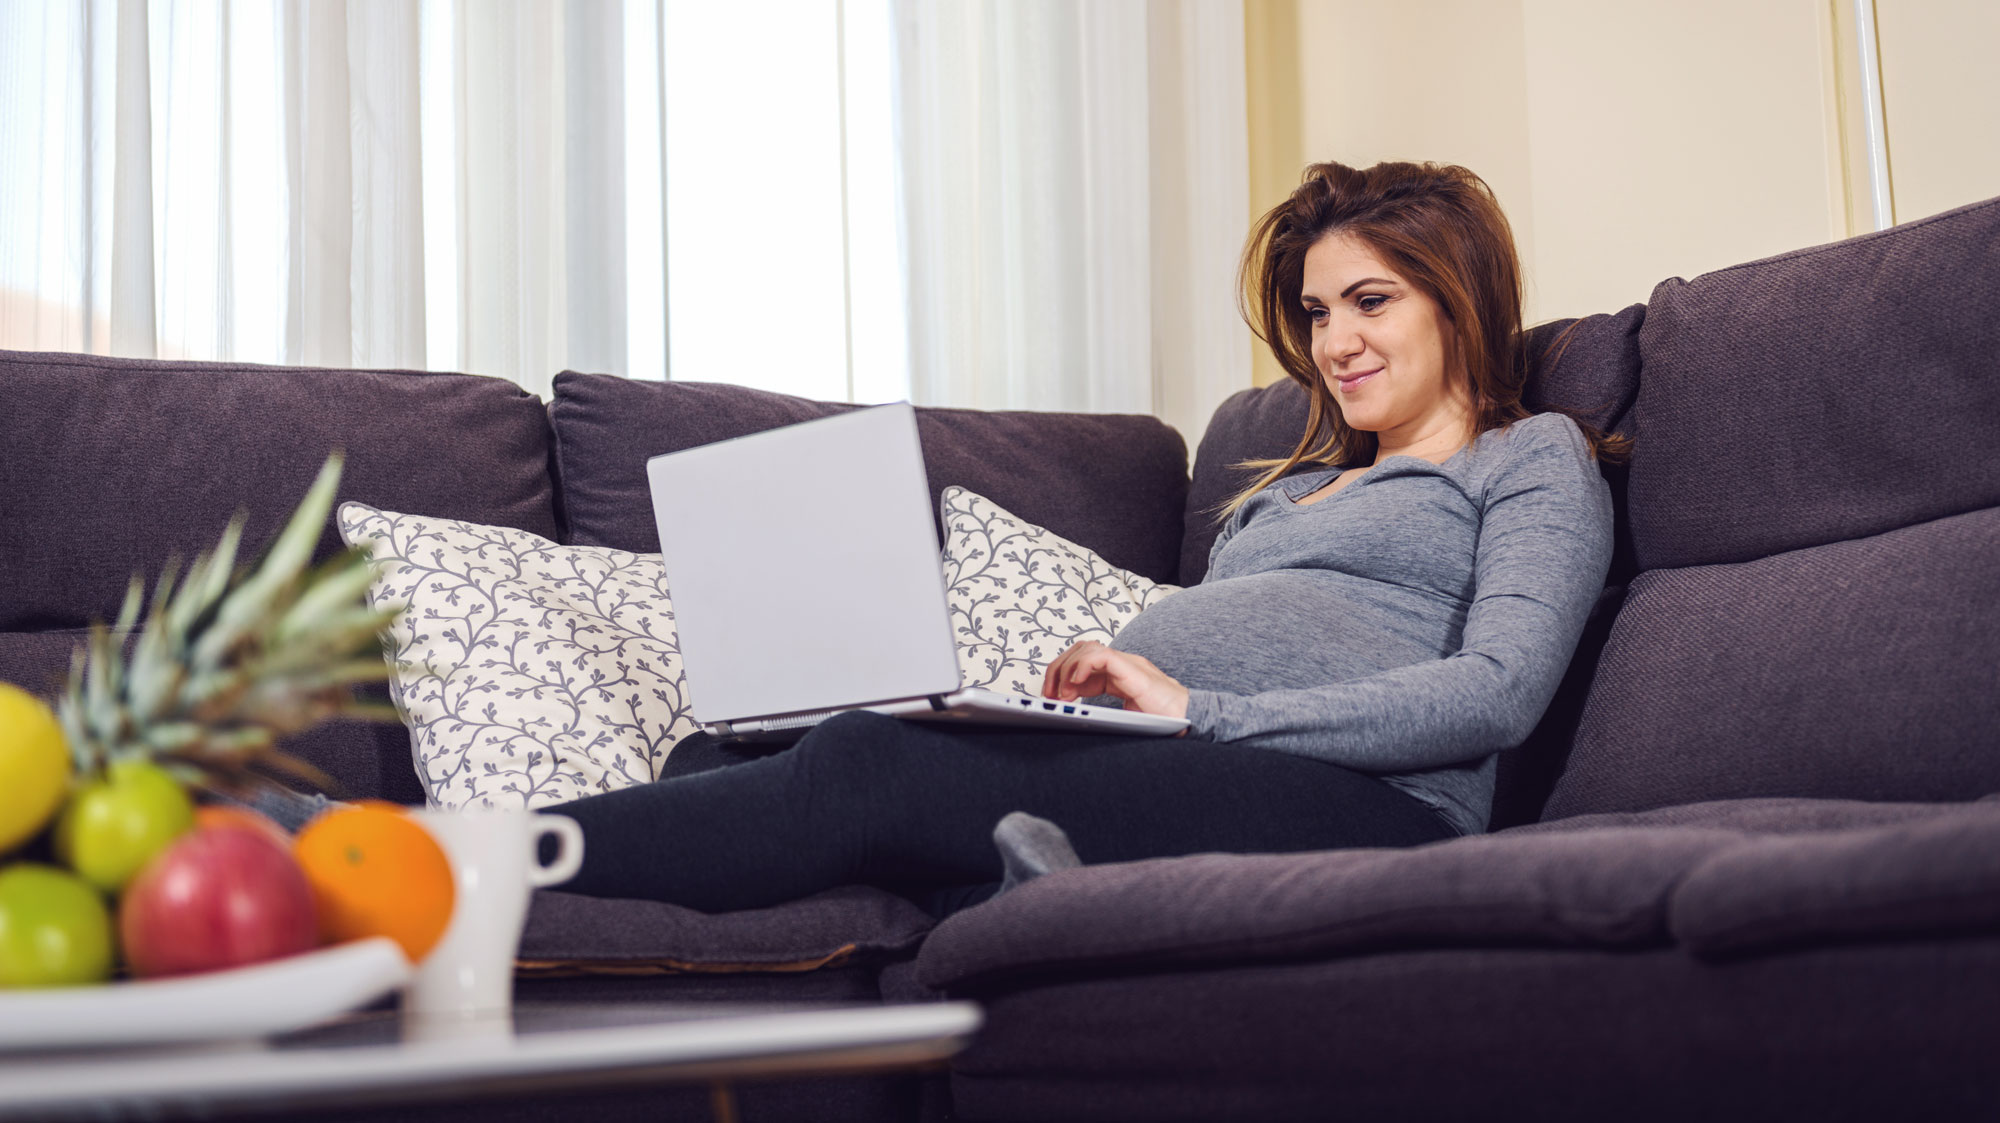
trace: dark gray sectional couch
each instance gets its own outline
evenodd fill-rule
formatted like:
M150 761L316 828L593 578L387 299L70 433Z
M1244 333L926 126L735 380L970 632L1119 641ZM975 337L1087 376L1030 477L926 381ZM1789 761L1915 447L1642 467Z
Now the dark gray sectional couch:
M980 1000L989 1021L948 1077L820 1082L758 1090L744 1102L751 1118L1155 1119L1340 1117L1362 1119L2000 1118L2000 199L1868 236L1660 285L1646 305L1535 330L1531 407L1561 406L1638 440L1630 466L1606 466L1619 509L1618 548L1608 586L1558 696L1530 741L1504 756L1492 834L1410 850L1178 858L1061 872L938 924L899 898L857 886L772 910L708 917L660 904L541 894L524 940L522 993L590 1000ZM718 385L641 383L565 372L547 405L503 382L467 376L126 362L85 356L0 353L7 403L0 516L0 678L45 687L90 617L111 615L128 573L205 545L239 503L252 509L251 537L273 530L331 445L349 450L344 496L384 507L514 526L572 543L655 549L643 457L844 408ZM1192 468L1175 433L1147 418L923 410L932 489L962 484L1155 580L1198 581L1214 531L1207 512L1237 484L1236 461L1290 450L1303 421L1302 395L1283 385L1239 394L1215 415ZM421 800L401 730L334 724L294 746L358 794ZM618 1096L593 1106L604 1115L699 1112L699 1097ZM582 1105L521 1101L479 1115L564 1116Z

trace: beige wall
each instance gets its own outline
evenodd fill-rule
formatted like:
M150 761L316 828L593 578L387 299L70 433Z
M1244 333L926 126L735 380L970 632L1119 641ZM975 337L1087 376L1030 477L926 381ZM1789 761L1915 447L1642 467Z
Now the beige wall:
M1854 60L1837 52L1847 0L1414 0L1388 4L1355 0L1248 0L1253 207L1271 204L1271 169L1295 134L1298 163L1322 158L1363 165L1389 158L1461 162L1486 178L1510 216L1526 271L1527 322L1607 311L1647 298L1655 283L1857 233L1854 174L1857 101L1842 102L1844 65ZM2000 4L1992 0L1877 0L1898 220L2000 193L2000 80L1984 58L2000 40ZM1298 115L1256 119L1261 81L1263 104L1282 99L1280 84L1297 86ZM1259 384L1276 373L1267 357L1260 357Z
M1875 0L1895 215L1899 223L2000 194L2000 68L1993 57L2000 48L2000 0Z
M1512 0L1428 0L1418 3L1368 3L1351 0L1305 0L1300 7L1301 89L1307 101L1301 116L1307 158L1363 166L1386 160L1430 161L1465 165L1487 180L1510 218L1525 261L1532 261L1535 245L1529 120L1522 11Z
M1278 202L1298 183L1300 169L1307 163L1301 117L1305 101L1300 88L1299 0L1244 0L1249 206L1252 224ZM1284 377L1268 348L1253 339L1253 385L1264 386Z
M1827 49L1826 0L1675 0L1671 3L1607 4L1597 0L1522 0L1526 47L1535 276L1528 302L1529 321L1612 310L1647 298L1655 283L1845 236L1837 135L1830 132L1823 70Z

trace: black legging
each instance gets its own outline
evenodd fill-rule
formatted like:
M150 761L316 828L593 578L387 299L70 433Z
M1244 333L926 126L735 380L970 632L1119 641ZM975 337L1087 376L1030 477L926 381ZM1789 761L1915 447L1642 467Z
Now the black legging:
M1451 837L1455 833L1435 811L1376 778L1335 765L1275 752L1191 740L940 726L852 711L827 720L787 750L760 754L697 734L674 748L661 781L592 796L552 809L577 819L585 834L584 867L563 889L597 896L650 898L711 912L767 906L845 884L872 884L909 896L941 914L991 897L1003 870L991 833L1001 817L1020 809L1062 826L1083 862L1103 863L1206 852L1282 852L1366 846L1409 846Z

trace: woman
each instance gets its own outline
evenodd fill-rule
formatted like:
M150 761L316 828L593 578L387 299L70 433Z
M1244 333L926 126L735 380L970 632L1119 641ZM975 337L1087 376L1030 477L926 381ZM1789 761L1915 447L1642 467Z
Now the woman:
M1464 168L1388 163L1361 171L1330 163L1309 167L1301 186L1256 226L1241 271L1247 319L1312 398L1306 437L1230 505L1205 581L1143 611L1110 644L1078 643L1047 668L1043 693L1062 699L1108 694L1139 710L1190 719L1179 739L941 728L854 712L826 721L790 749L757 757L697 735L675 748L666 779L566 804L587 835L585 868L567 889L600 895L651 897L711 912L768 905L850 882L885 886L947 912L993 895L1004 871L994 826L1015 810L1061 825L1084 861L1119 861L1209 851L1263 852L1421 844L1486 828L1497 752L1524 740L1552 697L1610 564L1612 515L1608 490L1592 461L1597 450L1622 451L1565 416L1523 410L1518 265L1508 225L1486 185ZM1062 836L1019 832L1018 816L997 836L1029 864L1062 860Z

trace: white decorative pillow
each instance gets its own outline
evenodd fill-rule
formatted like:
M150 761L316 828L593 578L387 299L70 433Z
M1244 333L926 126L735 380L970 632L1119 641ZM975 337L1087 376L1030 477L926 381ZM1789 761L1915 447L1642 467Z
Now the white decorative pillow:
M528 532L432 517L392 513L350 501L339 509L340 531L349 544L367 544L381 568L368 593L372 605L406 604L408 609L389 628L392 697L410 729L416 768L436 806L541 807L655 779L672 746L697 728L690 716L675 624L660 557L605 548L561 546Z
M956 486L944 489L941 504L945 533L943 565L949 607L964 685L1039 695L1045 666L1071 644L1084 640L1107 642L1140 610L1179 590L1116 567L1092 551L1019 518L980 495Z

